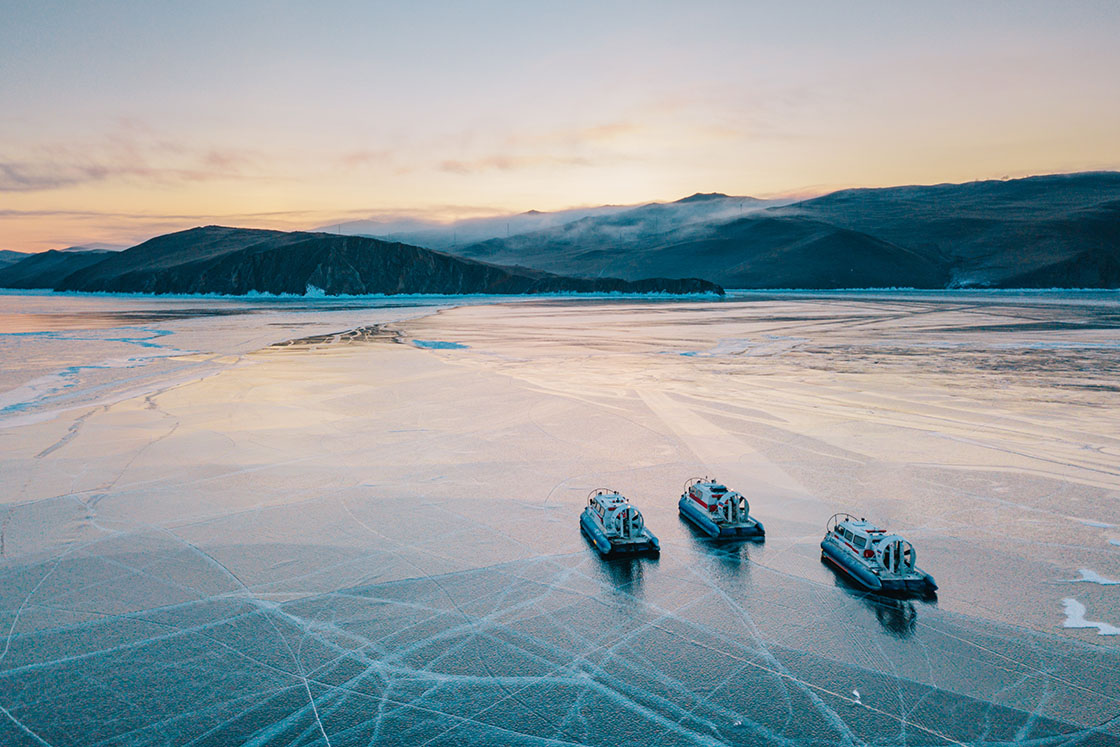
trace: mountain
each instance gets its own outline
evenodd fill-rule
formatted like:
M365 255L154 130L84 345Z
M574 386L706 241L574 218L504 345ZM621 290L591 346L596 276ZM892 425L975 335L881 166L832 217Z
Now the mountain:
M846 190L776 209L775 214L819 220L846 229L863 232L906 247L942 264L950 276L949 284L956 286L1029 287L1067 287L1071 281L1090 283L1086 287L1118 287L1113 268L1120 259L1120 172L1090 172L955 184Z
M453 249L457 255L503 264L520 264L556 273L592 277L604 274L628 279L639 275L698 276L732 288L965 287L1119 287L1115 266L1120 263L1120 172L1097 172L958 184L844 190L810 200L780 204L714 194L697 194L674 203L645 205L603 216L591 216L556 227Z
M51 250L41 253L21 255L25 257L7 266L0 267L0 287L5 288L32 289L52 289L58 280L72 273L102 261L111 252L104 250L76 250L72 248L65 250Z
M639 267L653 274L689 265L693 271L720 277L733 288L798 288L831 289L858 287L944 287L947 277L938 264L908 249L860 232L839 228L824 222L763 214L746 217L704 229L690 229L684 236L672 235L666 244L639 253L627 263L628 271L619 272L623 263L612 264L608 271L624 276Z
M254 292L301 294L316 288L327 294L418 293L451 294L512 294L566 292L612 292L723 293L717 285L701 280L642 279L631 282L612 278L594 279L569 278L536 270L494 266L423 248L364 237L207 226L157 237L122 252L103 255L100 260L81 269L56 275L51 286L57 290L107 292L244 294Z
M30 256L28 253L6 250L0 250L0 269L25 259Z

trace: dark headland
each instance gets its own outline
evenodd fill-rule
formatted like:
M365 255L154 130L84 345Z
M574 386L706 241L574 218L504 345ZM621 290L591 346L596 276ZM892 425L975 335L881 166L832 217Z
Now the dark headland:
M724 293L718 285L701 279L642 278L633 280L567 277L535 269L494 265L424 248L366 237L207 226L160 236L121 252L91 254L50 252L28 258L0 270L0 287L43 288L61 291L192 294L203 293L242 295L252 292L301 295L313 289L328 295L406 294L653 293Z

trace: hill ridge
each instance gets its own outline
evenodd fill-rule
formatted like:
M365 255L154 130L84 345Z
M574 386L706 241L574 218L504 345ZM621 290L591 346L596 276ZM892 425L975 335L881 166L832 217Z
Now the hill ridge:
M211 293L242 295L252 292L301 295L314 286L329 295L408 294L514 294L562 292L723 293L718 285L694 278L675 279L651 278L629 281L614 278L582 279L522 268L503 267L397 242L387 242L364 237L311 232L289 232L210 225L155 237L124 251L84 258L88 263L78 268L60 265L45 287L63 291L164 293ZM25 261L0 270L0 286L8 286ZM67 255L56 251L57 256L82 257L81 253Z

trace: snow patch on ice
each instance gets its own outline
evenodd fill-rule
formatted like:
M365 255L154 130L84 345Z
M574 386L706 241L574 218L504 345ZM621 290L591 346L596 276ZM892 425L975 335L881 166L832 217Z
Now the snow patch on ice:
M1069 583L1087 582L1102 585L1120 585L1120 581L1109 579L1100 575L1091 569L1083 568L1078 570L1081 578L1068 580Z
M1120 635L1120 628L1106 622L1090 621L1085 618L1086 612L1086 607L1074 598L1063 598L1063 606L1066 617L1063 627L1068 628L1096 628L1099 635Z

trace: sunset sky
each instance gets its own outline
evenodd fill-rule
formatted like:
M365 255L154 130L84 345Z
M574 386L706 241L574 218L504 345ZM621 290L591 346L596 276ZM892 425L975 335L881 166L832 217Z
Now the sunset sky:
M750 3L561 2L401 3L349 2L0 2L0 249L35 251L89 242L133 243L160 233L207 223L305 229L338 220L395 215L448 219L526 210L675 199L700 190L754 195L811 194L842 187L955 181L1120 167L1120 2Z

